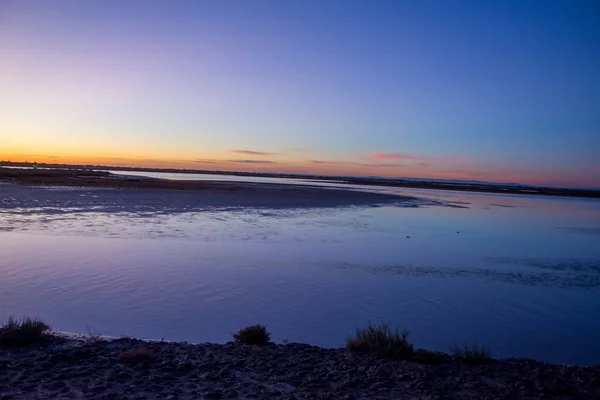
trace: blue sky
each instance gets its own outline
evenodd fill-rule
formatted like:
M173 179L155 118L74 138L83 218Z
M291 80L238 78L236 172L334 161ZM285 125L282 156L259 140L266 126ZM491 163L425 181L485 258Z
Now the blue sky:
M0 2L0 98L0 157L69 160L101 160L175 166L210 163L220 168L350 174L503 180L569 186L600 186L600 19L600 3L593 1L171 1L19 1Z

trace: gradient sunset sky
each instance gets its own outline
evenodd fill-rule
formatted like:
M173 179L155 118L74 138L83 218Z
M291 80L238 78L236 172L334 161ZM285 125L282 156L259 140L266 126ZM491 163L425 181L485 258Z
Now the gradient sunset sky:
M533 1L383 0L176 1L126 0L0 0L0 160L58 162L207 169L480 180L574 187L600 187L600 2L596 0Z

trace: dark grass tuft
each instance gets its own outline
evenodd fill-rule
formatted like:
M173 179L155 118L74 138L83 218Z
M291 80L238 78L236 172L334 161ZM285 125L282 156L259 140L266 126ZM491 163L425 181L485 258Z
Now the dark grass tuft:
M151 349L143 348L137 348L135 349L131 349L122 351L118 356L119 361L130 363L134 363L141 362L149 360L153 358L153 352Z
M101 333L96 330L92 328L88 325L86 323L87 336L88 334L87 339L92 342L97 342L103 339L102 338Z
M45 323L37 318L26 317L22 319L18 319L11 315L6 322L0 323L0 347L9 347L24 346L32 344L38 344L45 341L45 333L51 328Z
M271 335L267 330L264 325L257 324L240 329L237 333L233 335L235 342L245 344L261 345L269 343Z
M433 351L422 349L417 349L412 356L411 361L421 364L434 365L443 364L451 361L452 359L448 354L441 352L437 351Z
M491 355L490 349L486 346L480 346L476 344L470 345L466 343L462 345L454 344L450 349L451 353L454 358L464 362L475 364L485 363L492 360Z
M381 358L401 360L408 360L413 356L414 350L413 344L408 341L408 331L404 329L401 333L396 329L392 330L388 324L382 323L378 325L369 324L366 328L357 328L355 334L346 340L346 348L351 351L376 353Z

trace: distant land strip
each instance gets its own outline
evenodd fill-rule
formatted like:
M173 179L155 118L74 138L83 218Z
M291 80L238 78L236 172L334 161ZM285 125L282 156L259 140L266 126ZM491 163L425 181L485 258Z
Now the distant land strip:
M339 184L427 189L507 194L554 196L589 198L600 198L600 190L557 188L507 184L446 182L433 179L414 180L371 177L353 177L279 173L257 172L227 171L188 169L164 168L122 167L99 165L79 165L0 161L0 166L11 167L47 169L90 171L124 171L166 173L223 175L254 177L281 178L326 181ZM0 172L0 180L5 173Z

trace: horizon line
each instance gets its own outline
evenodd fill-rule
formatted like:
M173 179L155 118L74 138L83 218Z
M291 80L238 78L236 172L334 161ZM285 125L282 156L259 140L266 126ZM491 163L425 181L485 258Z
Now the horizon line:
M518 182L485 181L474 179L457 179L435 178L411 177L388 177L373 175L338 175L316 174L301 173L279 172L266 172L206 169L166 167L147 167L118 165L114 166L99 164L82 164L60 163L52 163L32 161L22 161L0 160L0 167L5 166L2 164L23 164L49 166L91 167L100 167L109 170L117 170L121 169L128 170L155 170L160 173L159 170L166 171L182 171L185 173L191 173L186 171L205 173L210 173L246 175L274 175L304 177L337 178L356 178L363 179L394 180L415 180L427 182L436 182L445 183L449 182L471 184L471 185L482 184L517 186L528 188L546 188L570 190L600 190L600 187L596 188L590 187L571 187L571 188L559 186L525 184Z

